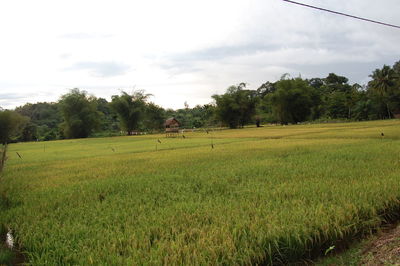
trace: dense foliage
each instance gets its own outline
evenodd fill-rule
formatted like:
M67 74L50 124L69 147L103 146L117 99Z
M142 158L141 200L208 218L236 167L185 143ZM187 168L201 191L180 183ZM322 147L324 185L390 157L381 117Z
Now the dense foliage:
M21 133L22 129L27 122L28 118L21 115L14 111L4 110L0 110L0 144L5 144L10 141L12 137L16 135Z
M78 89L74 89L69 93L62 96L60 102L60 110L63 117L64 121L61 125L63 132L65 137L70 138L84 138L89 136L93 131L93 130L98 128L99 124L99 114L97 110L96 101L94 97L88 96L86 92Z
M48 140L60 138L62 136L58 125L62 122L62 115L59 109L59 103L45 103L39 103L31 104L29 103L19 107L17 107L15 111L22 115L30 118L30 122L24 130L26 132L20 136L20 140L24 141L41 140Z
M237 128L255 122L259 127L261 123L277 123L286 124L317 120L322 121L341 120L360 121L392 118L400 114L400 61L391 66L384 65L381 69L374 70L370 76L371 80L366 85L350 84L346 77L331 73L326 77L306 79L299 77L292 78L288 74L284 74L281 79L275 82L267 81L255 90L247 88L246 83L242 83L228 87L225 93L213 95L211 103L190 108L185 101L185 108L176 110L166 109L148 101L150 95L138 90L129 93L122 91L120 95L113 95L110 103L106 99L88 95L85 91L74 89L54 103L44 103L26 104L15 109L16 112L29 118L20 129L13 133L13 141L47 140L95 136L106 136L124 134L131 134L135 132L158 132L162 130L164 122L167 118L174 117L180 122L182 128L193 128L223 126Z
M147 108L147 98L151 95L147 95L140 91L136 91L131 95L123 91L122 91L120 96L116 95L112 96L111 108L116 112L119 118L120 124L120 128L126 132L130 135L135 131L140 131L140 124L145 116L147 114L157 121L158 119L157 111L159 111L158 107L152 104L150 108ZM156 128L158 123L155 123Z
M301 122L306 120L310 117L312 109L315 103L313 100L316 92L306 81L299 78L294 79L283 79L275 83L276 90L272 93L269 94L264 97L266 104L271 106L273 116L277 118L280 122L284 124Z
M246 84L242 83L237 86L230 86L225 94L221 95L214 95L212 96L216 103L215 113L218 119L226 124L231 128L243 127L245 125L251 122L253 117L255 113L257 100L256 92L251 90L245 90Z

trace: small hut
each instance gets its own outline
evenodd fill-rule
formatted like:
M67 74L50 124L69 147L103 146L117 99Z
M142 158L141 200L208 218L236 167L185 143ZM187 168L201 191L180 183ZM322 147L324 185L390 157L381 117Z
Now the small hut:
M164 122L165 128L166 137L174 137L178 136L179 132L179 128L180 124L178 120L173 117L168 119Z

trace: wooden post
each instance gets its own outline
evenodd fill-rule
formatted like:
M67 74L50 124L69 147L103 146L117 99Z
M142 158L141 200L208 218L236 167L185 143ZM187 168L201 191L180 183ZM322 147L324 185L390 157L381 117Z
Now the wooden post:
M1 173L4 167L4 166L6 159L7 144L6 142L3 146L3 148L0 161L0 173Z

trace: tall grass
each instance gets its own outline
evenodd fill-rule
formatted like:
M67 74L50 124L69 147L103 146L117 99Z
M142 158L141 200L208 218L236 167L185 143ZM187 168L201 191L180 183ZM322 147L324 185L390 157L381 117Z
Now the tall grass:
M18 244L23 247L31 264L111 264L115 265L240 264L262 264L285 263L312 256L329 248L376 229L381 223L398 213L400 204L400 169L399 150L400 122L393 120L380 122L348 123L344 124L251 128L239 130L226 130L214 133L214 149L210 149L210 136L197 132L185 134L187 139L163 139L156 152L154 146L159 136L143 136L47 142L45 152L41 143L10 144L10 159L0 185L0 191L7 194L8 207L2 206L1 223L13 229ZM23 161L13 155L16 151L23 155ZM381 138L381 131L385 131L385 138Z

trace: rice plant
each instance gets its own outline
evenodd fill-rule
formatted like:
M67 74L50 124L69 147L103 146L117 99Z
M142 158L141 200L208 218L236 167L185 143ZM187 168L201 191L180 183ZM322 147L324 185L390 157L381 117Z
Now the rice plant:
M0 192L7 195L8 204L0 204L1 212L0 223L12 229L15 243L22 248L29 263L35 265L49 264L53 265L66 264L158 265L207 264L235 265L287 263L324 254L328 250L374 230L387 220L396 219L400 209L400 122L395 120L388 121L317 125L275 126L217 131L213 133L212 144L217 147L210 150L210 136L205 132L185 132L186 138L165 138L161 135L68 140L47 142L45 151L41 142L9 144L9 159L0 184ZM18 158L16 151L23 155L23 160Z

